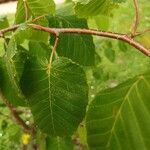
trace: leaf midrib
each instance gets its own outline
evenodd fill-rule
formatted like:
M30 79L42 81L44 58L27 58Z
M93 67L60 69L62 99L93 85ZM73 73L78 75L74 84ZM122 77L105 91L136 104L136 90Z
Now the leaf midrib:
M110 133L111 133L107 143L106 146L106 148L109 148L112 137L113 134L118 120L120 115L121 115L121 112L123 108L125 103L126 103L127 100L128 102L128 97L133 88L133 87L137 85L139 81L143 80L144 77L142 76L140 76L137 81L135 81L131 87L129 89L125 95L126 96L122 99L124 99L121 105L120 106L119 111L118 109L118 113L117 113L115 118L116 118L114 122Z
M48 79L49 93L49 99L48 97L49 103L50 113L52 124L52 126L54 134L55 134L54 120L53 117L52 102L51 89L50 77L51 75L51 67L53 66L48 67L49 70Z

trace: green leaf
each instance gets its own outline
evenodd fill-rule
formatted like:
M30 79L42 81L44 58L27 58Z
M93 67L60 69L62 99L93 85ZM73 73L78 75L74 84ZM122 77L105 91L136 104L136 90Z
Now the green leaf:
M108 16L100 15L99 16L95 16L94 19L99 30L108 30L109 24L109 17Z
M25 98L22 93L20 88L19 81L20 83L20 78L22 75L24 65L24 61L25 61L27 55L22 48L22 47L17 46L14 40L14 38L12 38L9 43L6 54L2 59L1 57L1 72L0 76L1 90L9 102L10 101L13 105L18 106L19 105L24 106L25 106L26 102Z
M101 67L96 67L94 68L93 69L93 77L98 80L101 80L103 78L104 74L103 68Z
M109 14L113 7L115 7L115 3L114 5L110 0L92 0L86 1L88 0L83 0L78 2L77 2L75 6L75 12L78 16L83 17L87 17L96 16L100 14L107 15Z
M63 56L67 57L80 64L85 66L94 65L95 57L94 59L95 53L95 47L94 45L92 36L87 35L75 34L71 34L67 33L69 34L60 34L60 39L59 44L57 48L57 52L59 56ZM88 22L84 19L78 19L77 17L73 16L60 16L52 17L54 16L49 16L48 21L49 19L49 25L50 27L67 28L88 28L87 23ZM51 43L53 44L54 43L54 39L51 39Z
M1 80L2 82L2 68L3 60L1 56L0 57L0 89L1 91L2 84ZM1 98L0 97L0 99L1 99Z
M150 127L149 129L150 121L150 100L149 102L150 96L150 76L148 72L147 74L141 75L127 81L114 88L102 91L96 97L91 103L88 110L86 119L87 137L88 142L90 149L97 150L116 150L120 149L129 150L150 150L150 144L148 139L150 139Z
M5 28L9 26L9 24L8 20L6 16L0 16L0 29L1 29Z
M118 45L119 49L123 52L127 52L128 50L128 45L125 43L121 41L118 41Z
M2 57L5 53L5 49L4 44L5 40L2 38L0 38L0 57Z
M31 28L30 28L28 32L30 32L30 36L31 35L29 40L42 42L46 43L50 42L48 41L49 39L49 33L47 33L42 31L38 31ZM48 22L46 18L44 18L40 20L35 22L35 24L37 24L43 26L48 27Z
M17 6L17 10L15 16L15 23L17 24L25 22L26 17L25 13L25 9L23 0L18 0Z
M76 2L75 7L75 12L78 16L83 17L91 17L101 15L110 15L110 14L114 8L116 8L118 3L124 2L127 0L112 0L114 1L110 0L73 0Z
M52 14L55 12L55 4L53 0L27 0L27 4L33 16L35 17L43 15Z
M126 2L126 0L113 0L113 2L118 3Z
M112 62L116 61L115 60L115 51L111 48L105 48L104 51L105 56Z
M65 16L74 15L74 8L73 10L74 4L73 3L68 1L69 2L62 3L62 4L57 6L56 13L58 15Z
M46 140L46 150L73 150L73 144L71 138L67 137L63 138L59 137L53 138L47 137Z
M37 57L39 59L46 59L46 62L47 60L50 56L51 50L50 46L45 44L45 43L40 42L30 41L29 44L29 51L30 55L34 56L32 57Z
M53 14L55 11L55 4L53 0L26 0L27 5L28 9L28 14L30 18L32 16L34 18L42 15ZM16 24L25 22L27 20L25 20L26 18L25 13L26 15L25 10L25 6L23 0L18 0L16 15L15 22Z
M39 42L48 43L49 41L48 42L49 38L49 33L44 32L42 31L38 31L28 27L26 24L22 24L16 31L14 37L15 35L15 39L17 43L17 44L21 44L27 40L37 41ZM48 27L48 22L46 18L41 19L40 21L36 21L35 24L41 25L46 27L47 25Z
M23 92L29 100L29 104L36 123L41 130L49 135L54 136L60 136L71 135L77 128L79 124L85 116L86 107L88 98L88 86L87 86L85 74L82 68L66 58L58 58L54 60L51 66L48 62L47 58L43 57L43 58L32 57L27 61L26 65L21 82Z

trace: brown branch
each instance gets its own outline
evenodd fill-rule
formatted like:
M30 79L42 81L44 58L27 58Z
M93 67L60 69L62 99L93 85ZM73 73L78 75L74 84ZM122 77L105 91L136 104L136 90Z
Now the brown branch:
M0 90L0 96L3 101L5 104L9 109L11 113L11 114L15 120L18 125L21 126L22 129L26 132L31 132L31 128L27 125L26 124L23 120L18 114L16 110L12 105L6 98L2 93Z
M123 34L112 32L101 31L89 29L72 28L50 28L35 24L28 24L28 26L29 26L37 30L38 30L42 31L47 32L56 36L57 38L59 35L59 33L67 33L84 34L88 34L92 35L105 37L115 39L126 42L127 43L133 47L134 47L138 50L140 51L145 55L149 57L150 57L150 50L144 47L143 45L136 41L126 34ZM13 31L20 27L20 25L16 25L5 29L0 30L0 34L2 34L2 35L7 32Z
M58 33L55 29L46 27L40 25L34 24L28 24L28 26L29 26L37 30L38 30L42 31L47 32L56 36L57 37L58 37Z
M135 9L135 20L133 24L131 36L132 36L133 38L136 33L140 20L140 16L139 9L138 0L133 0L134 5Z
M19 29L20 25L14 25L14 26L3 29L0 30L0 37L3 37L4 34L8 32L15 31L18 27Z
M39 30L50 33L50 34L54 34L56 36L60 33L70 33L83 34L87 34L99 36L115 39L122 41L123 41L134 47L140 51L147 56L150 57L150 50L146 48L138 42L133 39L129 36L125 34L116 33L110 32L101 31L88 29L72 28L51 28L45 27L38 25L33 24L29 24L29 26L37 30Z

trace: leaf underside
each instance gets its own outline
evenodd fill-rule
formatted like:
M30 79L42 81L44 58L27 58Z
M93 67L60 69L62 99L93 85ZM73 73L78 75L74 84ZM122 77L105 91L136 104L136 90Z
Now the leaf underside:
M86 119L87 137L88 143L90 148L94 150L133 150L150 150L150 141L149 143L150 135L150 107L149 103L150 99L150 74L145 74L128 81L112 89L107 90L100 92L92 102L89 107Z
M127 0L87 0L89 1L85 0L77 0L77 1L77 3L75 5L75 12L78 16L83 17L91 17L101 15L108 15L112 12L113 8L115 8L116 7L118 3L124 2ZM75 1L76 1L76 0L73 0Z

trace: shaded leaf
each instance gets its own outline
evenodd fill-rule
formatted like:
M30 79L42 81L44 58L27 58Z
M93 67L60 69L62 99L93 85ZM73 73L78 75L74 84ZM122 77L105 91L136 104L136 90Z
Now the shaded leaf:
M55 4L53 0L27 0L27 3L30 10L33 16L35 17L48 14L53 14L55 11Z
M23 0L18 0L16 12L15 17L15 23L17 24L25 22L26 17L25 13L25 9Z
M27 24L22 24L16 31L14 37L15 35L15 39L17 43L17 44L21 44L26 40L38 41L39 42L48 43L49 38L49 34L45 32L41 31L38 31L28 27ZM39 21L34 22L39 25L46 26L48 26L48 22L46 18L44 18Z
M62 4L57 6L56 13L58 15L65 16L74 15L74 11L73 6L74 6L72 2L71 1L69 2L69 1Z
M112 62L116 61L115 60L115 51L111 48L105 48L104 51L105 56Z
M0 57L2 57L5 53L5 49L4 44L5 40L2 38L0 38Z
M52 65L50 68L47 58L43 58L31 57L27 62L21 82L23 92L29 100L29 104L31 108L34 119L37 124L41 130L49 135L54 136L60 136L71 135L77 128L79 124L82 120L85 114L86 107L88 98L88 87L87 85L84 71L77 65L71 61L66 58L59 58L53 61Z
M119 3L124 2L127 0L72 0L76 2L75 5L75 12L78 16L83 17L91 17L101 15L109 15L112 11L113 9L117 7Z
M25 52L21 47L17 46L14 40L14 38L12 38L9 43L6 54L2 59L1 57L1 71L0 78L1 90L7 99L9 101L14 105L16 106L21 105L21 106L25 106L26 103L25 98L22 93L20 88L19 81L20 83L20 78L22 75L23 70L24 66L24 62L26 58L27 54ZM17 54L16 52L17 49Z
M77 2L75 6L75 13L79 16L83 17L87 17L96 16L100 14L107 15L111 12L112 8L115 7L115 4L109 0L92 0L86 1L88 0L84 0Z
M118 45L119 49L123 52L126 52L128 49L128 45L125 43L121 41L118 41Z
M89 66L90 65L94 65L95 57L94 59L95 51L95 47L94 45L92 36L87 35L75 34L71 34L67 33L69 34L60 34L60 40L59 44L57 48L57 52L59 56L63 56L67 57L80 64L83 65ZM49 16L48 18L50 27L67 28L88 28L87 23L88 22L84 19L78 19L77 17L73 16L60 16L52 17L54 16ZM51 39L51 43L54 43L54 39Z
M5 28L9 26L9 24L8 20L6 16L0 16L0 29L1 29Z

